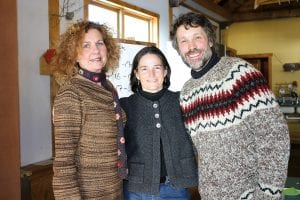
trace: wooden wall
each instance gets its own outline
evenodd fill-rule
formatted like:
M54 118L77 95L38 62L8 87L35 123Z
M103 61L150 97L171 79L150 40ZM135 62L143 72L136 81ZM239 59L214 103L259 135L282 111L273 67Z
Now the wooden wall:
M20 141L19 128L19 99L18 76L18 54L17 31L17 4L16 0L11 0L7 1L0 1L0 25L1 29L0 34L0 189L0 199L15 200L21 199L20 196Z

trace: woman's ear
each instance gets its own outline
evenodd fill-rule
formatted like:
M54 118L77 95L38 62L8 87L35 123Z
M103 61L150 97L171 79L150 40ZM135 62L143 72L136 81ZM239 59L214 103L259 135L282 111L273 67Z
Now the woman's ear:
M139 80L139 76L136 69L135 71L134 69L134 73L137 80Z
M168 71L166 68L164 71L164 79L167 75Z

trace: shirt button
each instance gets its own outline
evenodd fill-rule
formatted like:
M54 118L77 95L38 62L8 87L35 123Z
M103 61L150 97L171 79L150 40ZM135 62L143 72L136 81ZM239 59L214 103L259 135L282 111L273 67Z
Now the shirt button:
M154 116L155 118L159 118L159 114L157 112Z
M157 128L161 128L161 124L159 123L157 123L156 126Z
M158 106L158 104L154 103L153 106L153 108L157 108Z

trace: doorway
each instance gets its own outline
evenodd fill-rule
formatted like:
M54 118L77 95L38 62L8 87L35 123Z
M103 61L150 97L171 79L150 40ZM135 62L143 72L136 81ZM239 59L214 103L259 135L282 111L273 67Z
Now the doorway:
M252 64L255 68L259 70L265 78L270 88L272 88L272 58L273 54L271 53L266 53L264 54L249 54L237 55L237 57L239 57L247 61Z

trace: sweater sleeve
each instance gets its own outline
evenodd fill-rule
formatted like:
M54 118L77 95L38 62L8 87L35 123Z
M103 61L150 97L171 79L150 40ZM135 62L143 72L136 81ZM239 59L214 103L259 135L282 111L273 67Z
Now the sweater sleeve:
M77 174L77 169L75 157L77 147L80 135L81 116L80 107L80 102L78 97L75 93L68 91L64 91L63 93L59 94L55 100L53 111L53 118L55 138L55 154L53 166L54 177L53 178L53 189L56 200L64 199L80 200L81 198Z
M290 143L288 128L284 118L278 106L270 108L257 111L256 112L252 119L248 121L251 127L252 131L255 135L255 140L257 148L257 157L258 161L257 165L258 179L257 186L254 193L254 199L259 200L273 200L282 199L281 192L284 186L287 175L287 170L289 157Z
M258 178L254 192L254 199L259 200L273 200L282 199L281 193L286 181L290 148L290 141L287 123L282 113L274 95L268 87L264 78L261 74L255 70L247 68L244 77L251 77L255 73L255 83L248 87L242 84L247 82L245 78L240 80L241 84L240 87L245 89L244 94L247 94L248 103L244 102L250 110L249 115L245 121L246 125L254 137L257 161L257 170Z

